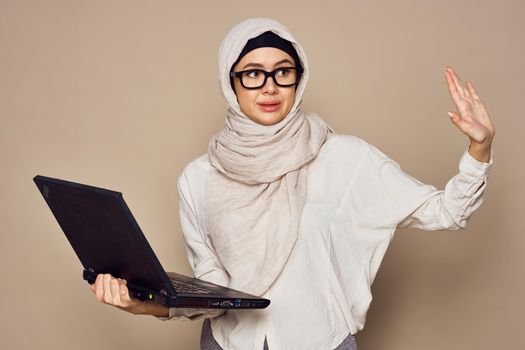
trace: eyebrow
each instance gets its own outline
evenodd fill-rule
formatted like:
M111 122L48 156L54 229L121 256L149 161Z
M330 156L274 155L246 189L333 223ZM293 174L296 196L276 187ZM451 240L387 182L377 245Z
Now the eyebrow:
M262 64L258 63L248 63L241 69L244 69L248 67L264 68L264 66ZM293 64L290 60L286 59L284 59L279 61L274 64L274 67L280 64L284 63L288 63L293 65Z

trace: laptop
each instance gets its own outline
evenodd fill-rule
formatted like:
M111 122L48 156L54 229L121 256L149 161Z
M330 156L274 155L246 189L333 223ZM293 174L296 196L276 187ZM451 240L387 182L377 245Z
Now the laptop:
M98 274L108 273L116 277L126 279L131 296L143 300L148 300L169 307L231 309L256 309L265 308L270 304L270 300L262 298L201 280L164 270L124 200L122 193L106 189L44 176L37 175L33 179L81 262L84 268L82 278L92 285Z

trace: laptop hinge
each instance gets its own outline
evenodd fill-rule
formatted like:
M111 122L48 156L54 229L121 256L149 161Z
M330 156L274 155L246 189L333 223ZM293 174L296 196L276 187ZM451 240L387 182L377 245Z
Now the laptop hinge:
M95 272L93 268L92 267L88 267L87 270L90 272L94 273Z

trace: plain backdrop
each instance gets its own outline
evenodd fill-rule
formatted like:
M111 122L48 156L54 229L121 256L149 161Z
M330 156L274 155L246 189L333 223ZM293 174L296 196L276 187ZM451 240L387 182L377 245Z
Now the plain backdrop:
M474 83L495 124L494 163L482 207L474 214L467 229L457 232L398 230L373 285L373 299L365 329L357 334L359 350L452 349L523 349L525 277L524 272L524 146L525 38L524 1L506 1L263 1L49 1L0 0L0 157L1 287L0 348L5 349L198 349L201 321L160 321L150 316L135 316L97 302L81 276L82 267L32 180L37 173L121 191L166 270L190 274L178 221L178 198L175 181L187 162L206 152L209 138L223 126L226 106L218 88L216 63L219 45L230 27L249 17L272 17L286 25L304 47L310 62L311 76L301 108L321 115L338 133L355 135L380 148L413 176L440 189L457 171L458 162L467 145L467 139L450 121L446 113L454 108L445 84L444 67L451 64L463 79Z

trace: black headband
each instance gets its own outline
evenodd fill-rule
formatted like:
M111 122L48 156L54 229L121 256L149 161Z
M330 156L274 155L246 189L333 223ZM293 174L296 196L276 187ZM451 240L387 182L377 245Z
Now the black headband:
M300 60L296 51L291 42L270 31L267 31L262 34L247 41L247 42L236 61L232 66L232 68L249 52L258 48L265 47L272 47L277 48L287 53L294 59L296 66L300 67L301 65Z

